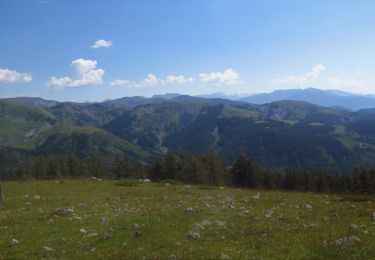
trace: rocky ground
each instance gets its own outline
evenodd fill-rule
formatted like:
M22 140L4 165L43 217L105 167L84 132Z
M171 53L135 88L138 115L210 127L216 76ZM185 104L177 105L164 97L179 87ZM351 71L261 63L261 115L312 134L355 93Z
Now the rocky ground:
M9 182L3 183L5 209L0 210L0 258L28 259L33 258L116 258L139 259L190 259L194 258L233 259L369 259L375 255L375 198L368 196L339 195L253 190L244 190L222 187L193 186L136 182L123 183L90 179L86 180L40 181Z

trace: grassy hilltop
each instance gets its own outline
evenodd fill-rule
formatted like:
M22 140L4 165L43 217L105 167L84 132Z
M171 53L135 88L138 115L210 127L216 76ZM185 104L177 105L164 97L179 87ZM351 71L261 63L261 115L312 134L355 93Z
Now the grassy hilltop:
M190 259L195 258L230 259L369 259L375 255L375 197L327 195L321 194L224 188L146 183L135 181L121 181L65 180L63 181L44 181L10 182L3 183L5 198L5 208L0 211L0 258L28 259L45 257L50 258L67 258Z

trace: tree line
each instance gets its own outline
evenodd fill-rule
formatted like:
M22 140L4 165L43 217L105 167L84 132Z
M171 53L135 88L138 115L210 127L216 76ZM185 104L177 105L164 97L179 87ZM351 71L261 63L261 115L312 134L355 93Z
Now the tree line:
M101 157L95 156L88 160L82 160L73 155L63 156L36 156L29 165L18 167L15 171L15 177L19 179L33 178L38 179L49 179L91 177L115 179L130 178L149 178L153 181L177 180L184 183L193 184L216 185L228 185L243 188L256 188L322 192L336 192L375 193L375 169L355 167L350 174L342 175L330 173L324 170L303 170L291 167L284 169L269 169L260 167L253 158L241 153L232 166L227 166L216 153L212 152L200 155L193 155L187 152L182 152L177 155L168 151L164 156L160 157L151 165L143 164L121 156L109 157Z

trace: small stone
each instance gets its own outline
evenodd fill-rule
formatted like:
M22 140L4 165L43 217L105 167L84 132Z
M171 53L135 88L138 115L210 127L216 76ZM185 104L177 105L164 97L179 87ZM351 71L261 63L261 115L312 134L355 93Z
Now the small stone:
M106 217L102 217L101 220L101 225L105 226L108 225L108 218Z
M312 209L312 206L310 204L307 204L306 203L305 208L310 209Z
M206 225L210 225L212 222L208 220L204 220L199 223L204 226Z
M20 243L19 242L18 240L13 238L11 241L11 244L15 245Z
M361 241L359 237L355 236L352 236L348 239L353 242L355 241L360 242Z
M151 183L151 180L149 179L144 179L143 182L146 183Z
M357 229L360 227L356 224L352 224L349 226L353 229Z
M189 237L187 238L193 239L197 239L195 240L200 239L200 235L199 232L194 232L190 231L187 236Z
M82 227L79 231L82 233L86 234L88 232L83 228Z
M215 223L220 226L226 226L226 222L224 221L216 220Z
M193 208L189 207L185 209L185 212L189 213L193 212Z
M254 196L251 197L254 199L260 199L261 193L257 192Z
M264 215L268 218L272 217L273 211L274 210L267 210L266 214Z
M40 200L41 198L42 197L38 195L34 195L36 196L33 196L33 200Z
M230 259L230 258L227 254L223 253L220 254L220 259Z
M43 248L44 250L50 252L55 250L49 247L45 246Z
M318 224L317 224L313 223L315 224L310 224L309 226L310 228L314 228L318 227Z

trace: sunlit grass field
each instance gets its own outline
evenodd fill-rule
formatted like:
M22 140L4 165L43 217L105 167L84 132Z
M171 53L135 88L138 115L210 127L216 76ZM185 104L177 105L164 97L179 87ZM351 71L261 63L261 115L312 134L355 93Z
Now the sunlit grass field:
M28 259L33 258L57 258L69 259L73 258L160 259L335 259L375 259L375 198L368 196L340 195L237 189L231 188L147 183L104 181L91 180L38 181L8 182L3 183L5 209L0 210L0 258Z

